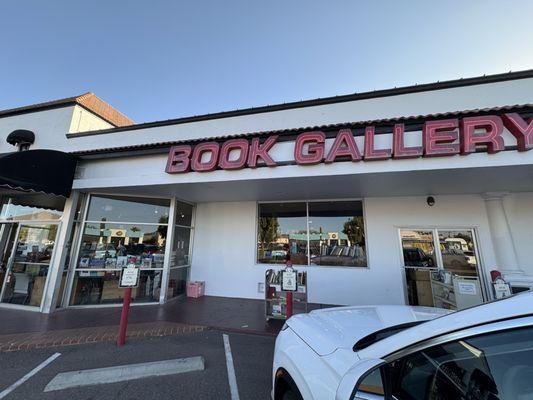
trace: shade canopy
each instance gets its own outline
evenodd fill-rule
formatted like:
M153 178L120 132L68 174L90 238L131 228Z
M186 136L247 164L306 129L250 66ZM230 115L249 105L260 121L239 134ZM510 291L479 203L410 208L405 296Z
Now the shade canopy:
M29 150L5 154L0 156L0 187L26 192L33 192L49 194L67 197L70 196L77 158L67 153L53 150Z

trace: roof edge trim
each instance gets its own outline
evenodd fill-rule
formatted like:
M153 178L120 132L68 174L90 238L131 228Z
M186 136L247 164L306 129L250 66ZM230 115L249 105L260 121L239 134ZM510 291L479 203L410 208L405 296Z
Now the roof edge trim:
M461 87L523 79L533 78L533 69L520 71L503 73L469 78L463 78L452 80L393 88L343 95L307 100L233 110L166 120L141 123L127 126L78 133L66 134L66 138L73 138L127 131L195 122L270 112L347 102L352 101L392 96Z

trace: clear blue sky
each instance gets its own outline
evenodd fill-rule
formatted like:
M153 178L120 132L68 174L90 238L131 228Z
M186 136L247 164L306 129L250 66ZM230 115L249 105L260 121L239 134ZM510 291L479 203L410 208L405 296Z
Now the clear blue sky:
M84 1L16 1L3 2L0 17L0 110L92 91L138 122L157 120L413 84L533 68L533 1L448 0L440 1L271 0L267 1L237 0L125 1L98 0Z

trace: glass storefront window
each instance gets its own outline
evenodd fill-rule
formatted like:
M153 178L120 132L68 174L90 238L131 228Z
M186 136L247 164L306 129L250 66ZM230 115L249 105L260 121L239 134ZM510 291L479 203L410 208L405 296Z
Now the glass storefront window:
M176 202L176 225L183 226L192 226L193 210L193 206L189 204L181 202Z
M120 275L120 270L104 271L76 271L74 281L72 305L112 304L119 303L123 300L124 289L118 287ZM133 302L155 302L159 300L163 270L158 269L152 270L140 270L139 287L133 288L132 293Z
M257 258L259 263L285 263L288 258L296 265L307 265L307 217L306 203L267 203L259 204L258 239Z
M58 198L50 199L41 195L24 195L10 198L5 198L0 210L0 221L13 221L54 220L58 220L61 218L65 200L62 198Z
M86 222L84 226L77 266L78 269L106 269L121 268L127 264L133 263L144 268L163 268L165 244L167 231L167 225L145 225L100 223Z
M347 201L345 202L312 202L308 203L309 215L309 227L310 265L366 267L365 236L362 205L362 201Z
M86 220L91 221L130 222L156 224L168 223L168 219L170 206L170 201L167 199L158 199L116 196L107 196L99 195L97 196L91 196L88 214Z
M191 260L190 258L192 234L193 230L192 225L194 207L189 204L177 202L176 207L176 225L174 229L174 235L172 248L172 252L170 258L170 267L167 294L167 299L174 298L185 294L186 290L186 286L189 274Z
M124 289L118 288L121 268L129 264L135 264L141 269L139 287L133 290L133 302L154 302L159 300L163 273L170 201L162 199L132 198L117 196L91 196L86 219L81 225L81 237L79 250L74 267L75 271L70 304L75 305L108 304L121 303Z
M325 201L321 202L281 203L259 203L257 259L259 263L284 263L290 258L291 262L296 265L338 266L345 267L367 267L363 209L361 201Z
M170 262L170 267L188 265L190 264L189 256L190 246L191 232L191 228L176 226L174 232L174 238L171 257Z
M185 267L186 268L171 268L170 270L168 287L167 292L167 297L168 299L176 297L185 294L186 290L186 285L188 280L188 276L189 268Z

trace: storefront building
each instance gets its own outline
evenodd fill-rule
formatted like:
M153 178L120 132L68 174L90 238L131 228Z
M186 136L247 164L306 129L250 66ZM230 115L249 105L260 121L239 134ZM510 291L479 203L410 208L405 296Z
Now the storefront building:
M0 215L1 305L47 312L63 307L92 307L119 305L123 296L117 282L122 264L135 262L141 269L140 285L134 291L134 304L162 303L183 296L187 280L205 280L206 295L263 299L266 269L280 268L289 257L297 269L307 271L308 301L318 304L417 304L457 309L493 299L491 271L499 270L515 292L533 287L533 262L530 252L533 235L533 71L511 73L401 88L150 123L136 124L105 103L87 96L0 112L2 138L19 129L33 132L36 140L20 150L26 160L38 150L50 149L77 160L68 189L62 194L36 182L13 184L17 171L1 166L17 149L2 139L0 146L0 181L3 207ZM50 182L59 171L48 169Z

